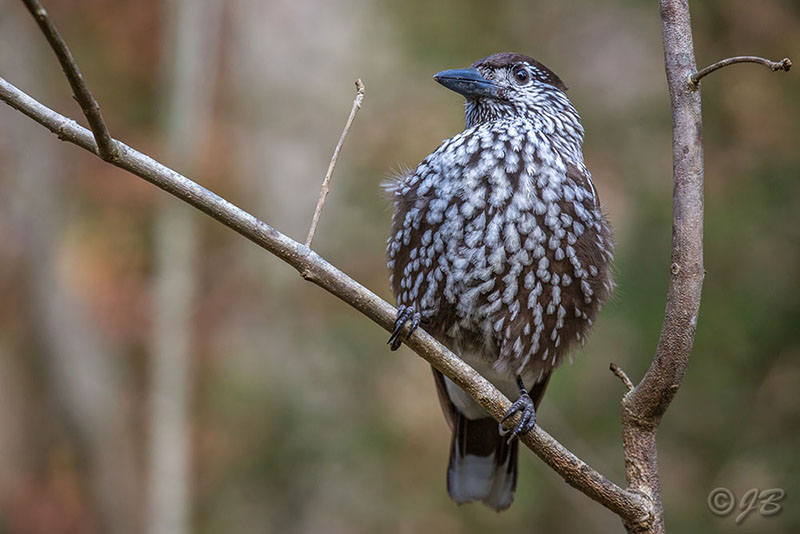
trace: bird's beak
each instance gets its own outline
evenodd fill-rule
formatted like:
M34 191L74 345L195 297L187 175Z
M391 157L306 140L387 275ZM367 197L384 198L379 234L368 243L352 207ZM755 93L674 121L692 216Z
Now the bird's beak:
M443 71L435 75L434 78L437 82L449 89L454 91L466 97L493 97L497 95L498 86L494 82L483 77L477 69L473 68L468 68L464 69L455 69Z

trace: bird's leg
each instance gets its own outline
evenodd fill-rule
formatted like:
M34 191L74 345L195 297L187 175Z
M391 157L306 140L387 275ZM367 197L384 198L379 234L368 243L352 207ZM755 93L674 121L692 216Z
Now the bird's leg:
M519 387L520 395L518 399L513 403L509 410L500 422L500 431L501 435L509 434L508 443L510 443L519 436L527 433L535 427L536 417L534 404L520 376L516 376L516 380ZM520 421L512 431L505 430L503 423L517 412L521 413Z
M418 312L414 312L411 306L406 307L402 305L398 307L394 330L387 343L389 344L392 351L397 350L402 343L401 336L402 329L409 320L411 321L410 327L405 339L408 339L417 328L421 321L421 314Z

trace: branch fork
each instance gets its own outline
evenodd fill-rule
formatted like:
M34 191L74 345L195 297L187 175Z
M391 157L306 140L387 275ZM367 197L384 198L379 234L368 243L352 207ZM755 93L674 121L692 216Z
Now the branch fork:
M97 153L104 161L113 162L119 154L110 134L97 102L88 87L68 47L50 18L47 12L38 0L22 0L25 5L31 13L54 51L72 89L75 98L89 123L97 145Z

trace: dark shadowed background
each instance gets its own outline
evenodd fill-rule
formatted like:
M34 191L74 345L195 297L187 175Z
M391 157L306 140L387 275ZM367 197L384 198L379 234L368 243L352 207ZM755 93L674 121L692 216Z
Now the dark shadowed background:
M450 435L438 405L428 365L405 348L392 354L385 344L387 333L236 234L202 215L177 208L179 224L168 223L174 198L58 139L5 105L0 122L0 533L142 532L153 522L156 472L188 489L186 512L171 532L200 532L620 532L619 519L569 486L527 450L522 450L517 501L505 514L450 502L444 485ZM537 421L557 439L617 483L625 483L618 414L623 386L607 369L614 360L637 382L653 354L665 306L671 227L671 137L659 14L656 2L608 0L336 2L229 0L193 19L165 0L53 0L45 3L70 46L116 137L181 171L296 239L304 240L328 161L352 102L354 78L364 79L367 95L340 159L313 247L324 257L385 298L390 299L383 252L391 212L379 184L394 170L415 164L463 126L462 100L433 81L432 74L502 50L533 55L561 76L586 126L585 157L617 235L616 296L605 308L587 345L553 379ZM737 64L703 80L706 187L705 283L695 349L683 384L658 433L666 527L673 532L788 532L800 530L800 222L800 76ZM800 4L790 0L717 0L694 3L692 14L698 65L745 53L800 61ZM56 61L21 2L0 0L0 75L38 99L85 124ZM189 375L179 369L153 402L154 336L160 318L157 280L170 280L190 311L166 330L188 335ZM750 488L786 490L781 514L716 517L706 505L710 490L722 486L741 498ZM187 76L169 57L197 59L201 81L185 84L177 98L169 87ZM186 400L186 425L159 418L158 407L175 405L175 394ZM183 471L180 457L158 464L152 456L176 450L169 438L189 445ZM175 52L173 32L197 36L187 51ZM167 421L164 446L153 445L156 420ZM171 279L163 273L174 257L188 258ZM158 239L165 228L182 229L171 246ZM191 242L188 256L177 249Z

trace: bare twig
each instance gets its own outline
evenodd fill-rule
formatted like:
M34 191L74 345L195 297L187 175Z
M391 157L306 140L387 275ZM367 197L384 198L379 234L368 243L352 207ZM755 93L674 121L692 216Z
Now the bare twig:
M140 177L186 202L265 249L296 269L304 279L309 280L362 313L387 331L392 331L397 310L305 246L289 238L243 210L164 165L120 142L111 140L120 155L111 163ZM538 455L571 485L624 518L628 524L649 524L652 520L652 505L647 497L639 492L627 491L610 481L564 447L537 425L532 431L521 437L522 442ZM511 405L508 399L483 377L431 336L419 329L405 343L434 367L442 372L470 395L497 420L501 419ZM96 154L98 150L91 132L69 119L46 107L0 77L0 99L65 140ZM518 422L519 414L506 422L512 426Z
M102 115L99 105L92 95L70 51L43 6L36 0L22 0L33 16L57 57L73 91L75 97L89 123L99 148L98 155L106 161L112 161L117 155L112 139Z
M703 77L717 70L730 65L738 63L755 63L763 65L773 71L783 70L788 72L793 64L789 58L785 58L777 63L760 57L752 56L738 56L721 60L691 75L689 82L690 88L696 88Z
M338 159L339 154L353 122L356 114L360 108L364 96L365 88L360 78L355 81L356 90L356 94L351 111L334 151L331 160L321 187L320 195L315 210L305 245L310 248L318 224L322 209L328 193L330 181Z
M617 377L621 379L629 391L633 389L634 385L623 369L618 366L614 362L610 362L610 369Z

